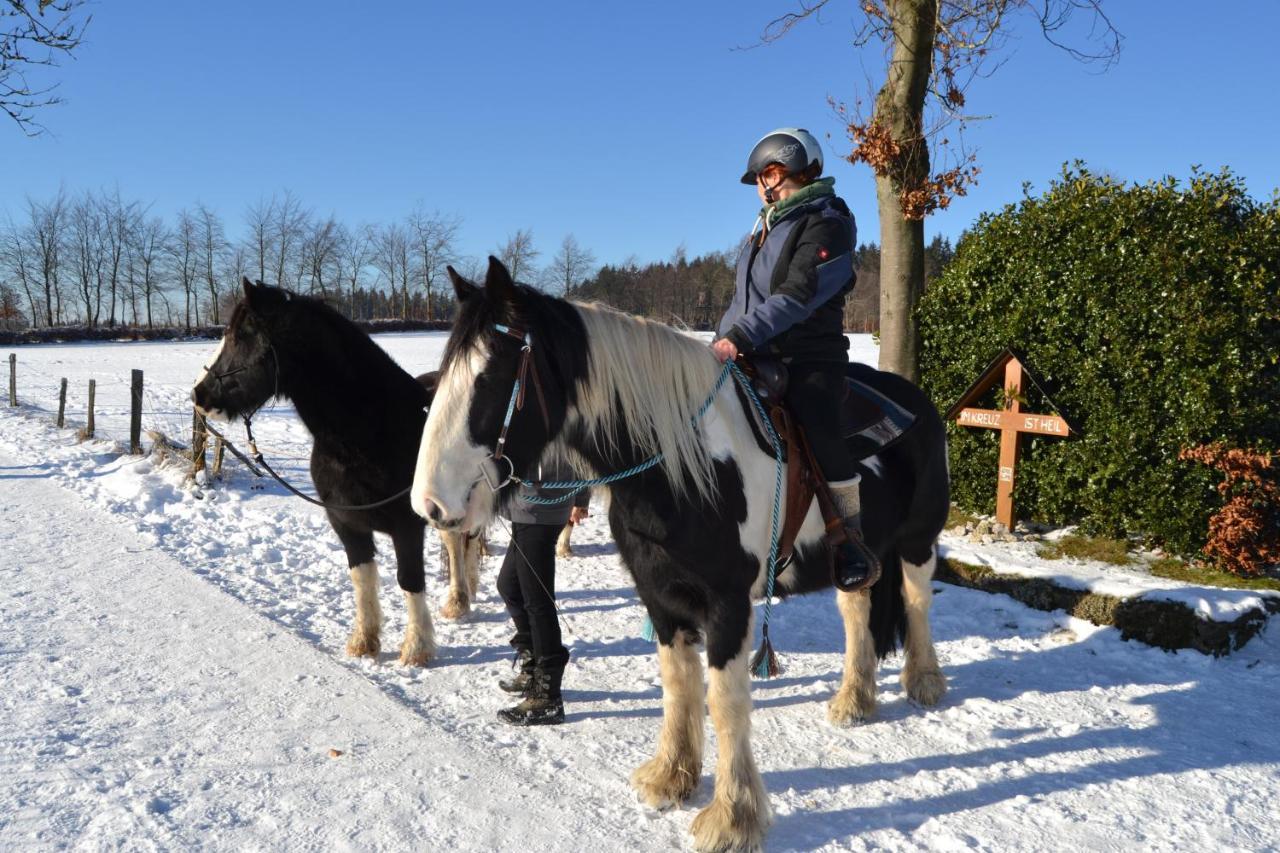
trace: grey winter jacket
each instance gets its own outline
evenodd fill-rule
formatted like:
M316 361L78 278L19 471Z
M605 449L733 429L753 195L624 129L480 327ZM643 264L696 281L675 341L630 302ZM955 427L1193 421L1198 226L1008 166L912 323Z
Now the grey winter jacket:
M731 340L740 352L765 354L797 361L847 361L848 342L843 333L844 298L856 281L852 260L857 228L846 203L835 195L826 195L786 211L769 230L762 244L754 236L744 245L737 264L734 297L718 328L719 336Z
M568 522L572 506L587 508L590 500L590 490L582 490L571 500L551 505L530 503L527 498L533 495L541 497L561 497L569 490L557 489L537 490L521 484L514 499L502 510L502 515L514 523L563 526ZM550 464L545 466L539 465L534 476L539 481L557 482L579 479L569 466Z

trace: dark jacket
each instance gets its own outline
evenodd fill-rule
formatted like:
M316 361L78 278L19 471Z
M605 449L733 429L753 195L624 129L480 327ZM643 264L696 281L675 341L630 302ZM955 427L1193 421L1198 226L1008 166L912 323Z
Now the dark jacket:
M503 511L503 515L514 523L563 526L568 522L571 508L575 506L587 508L590 500L590 490L586 489L576 494L573 499L552 505L531 503L526 498L534 495L553 498L563 496L567 490L561 489L548 489L536 490L529 486L521 485L512 501ZM569 466L549 465L535 468L535 476L538 481L562 482L580 479Z
M742 352L764 354L796 361L846 362L848 342L843 329L844 299L856 281L851 258L856 239L856 223L845 202L833 194L825 194L787 210L771 226L762 244L758 234L748 239L738 258L734 298L719 325L719 335L730 340Z

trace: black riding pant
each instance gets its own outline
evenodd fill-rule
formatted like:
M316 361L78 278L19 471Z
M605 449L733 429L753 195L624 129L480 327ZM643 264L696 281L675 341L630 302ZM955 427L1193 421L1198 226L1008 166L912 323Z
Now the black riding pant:
M856 468L842 437L840 411L845 392L845 363L801 362L788 365L789 375L786 400L789 409L804 431L823 476L829 483L852 479L856 474Z
M498 590L515 625L516 633L510 642L515 648L530 648L538 665L545 669L563 669L569 659L569 652L563 645L555 603L555 546L562 526L513 522L512 538L497 579Z

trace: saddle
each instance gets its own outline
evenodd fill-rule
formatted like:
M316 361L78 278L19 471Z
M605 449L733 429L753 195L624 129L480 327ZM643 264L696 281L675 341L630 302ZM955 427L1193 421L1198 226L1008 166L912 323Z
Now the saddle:
M786 365L777 359L757 358L750 360L740 358L740 364L751 381L782 444L783 459L787 464L787 483L784 521L779 540L778 559L779 571L789 564L794 555L795 539L811 504L816 498L824 523L823 541L827 551L827 560L834 577L834 555L836 547L847 539L846 530L801 426L795 421L785 404L788 375ZM876 372L870 367L854 363L847 368L844 398L836 403L841 410L841 430L854 461L860 461L883 451L901 439L915 422L915 415L867 383L865 378ZM754 405L746 405L747 410L760 434L768 434Z

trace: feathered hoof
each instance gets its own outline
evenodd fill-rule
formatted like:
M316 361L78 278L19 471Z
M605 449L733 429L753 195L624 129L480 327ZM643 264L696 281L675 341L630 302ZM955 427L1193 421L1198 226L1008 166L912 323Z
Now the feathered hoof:
M450 595L441 609L440 614L443 618L451 620L460 620L471 614L471 606L469 600L459 597Z
M756 851L761 849L770 819L768 806L750 802L729 803L717 797L711 804L696 815L690 828L696 850L706 853L717 853L721 851Z
M869 719L875 715L877 707L874 693L862 691L847 687L842 687L831 699L828 704L828 719L834 725L843 727L853 725Z
M367 657L376 658L381 650L380 638L377 632L372 633L361 631L355 631L349 638L346 645L346 653L352 657Z
M436 655L436 649L434 643L427 640L413 632L406 634L401 647L399 662L402 666L422 667L427 665Z
M686 767L675 766L658 758L653 758L638 767L633 773L630 780L641 800L654 809L662 810L682 804L697 787L700 777L701 767L696 772Z
M946 693L947 687L946 678L938 667L917 671L907 668L902 672L902 678L909 700L923 707L932 707L937 705Z
M574 552L568 544L563 546L558 546L556 550L556 556L562 558L566 558L575 556Z

